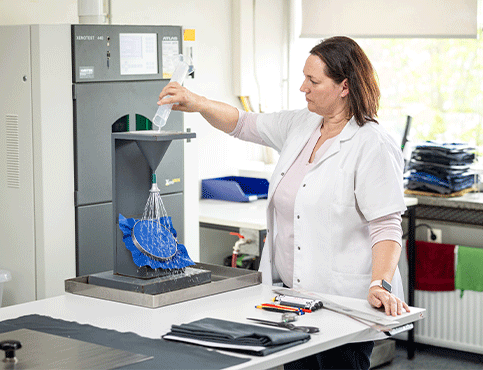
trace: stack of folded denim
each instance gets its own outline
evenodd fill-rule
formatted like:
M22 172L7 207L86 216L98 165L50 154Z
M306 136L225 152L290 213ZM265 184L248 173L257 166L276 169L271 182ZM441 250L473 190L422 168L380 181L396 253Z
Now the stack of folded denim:
M427 142L415 147L412 153L408 168L411 171L407 177L407 188L410 190L427 192L445 195L458 192L472 187L477 180L477 176L471 167L475 159L475 149L466 144L458 143L441 143Z

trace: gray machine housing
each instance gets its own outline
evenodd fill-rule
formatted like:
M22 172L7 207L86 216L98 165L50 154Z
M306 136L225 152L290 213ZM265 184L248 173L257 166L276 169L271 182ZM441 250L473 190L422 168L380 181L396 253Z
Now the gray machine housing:
M114 247L113 222L112 166L111 143L111 133L149 129L151 119L157 110L156 100L161 90L169 81L164 64L173 50L180 55L182 48L182 29L178 26L87 25L72 25L72 64L74 123L74 153L76 245L76 271L77 277L114 269L113 251ZM164 204L178 233L178 239L182 244L184 239L183 168L183 140L175 140L168 148L161 163L156 171L159 186ZM157 73L141 74L121 74L120 34L156 34L157 44ZM181 112L172 112L163 130L179 132L183 131L183 117ZM146 201L149 194L149 187L146 187L144 195ZM170 50L163 50L164 45L169 46Z

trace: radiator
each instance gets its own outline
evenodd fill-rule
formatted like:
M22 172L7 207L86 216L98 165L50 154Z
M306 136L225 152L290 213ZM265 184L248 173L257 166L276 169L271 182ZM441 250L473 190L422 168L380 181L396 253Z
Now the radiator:
M475 353L483 354L483 292L465 291L461 299L459 290L447 292L432 292L415 290L415 306L427 309L425 319L415 322L415 342L446 348ZM406 241L404 240L399 266L407 300L407 280L408 272L406 254ZM400 333L395 337L406 341L408 333Z
M415 342L422 343L447 348L476 353L483 354L483 292L465 291L463 297L460 299L460 291L442 292L435 292L421 291L415 290L415 306L426 308L427 314L426 318L416 323L415 328Z

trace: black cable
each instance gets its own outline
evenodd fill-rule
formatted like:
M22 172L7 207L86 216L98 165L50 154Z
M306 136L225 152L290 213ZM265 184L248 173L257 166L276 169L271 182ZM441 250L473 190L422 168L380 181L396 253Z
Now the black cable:
M433 241L437 239L437 237L435 233L433 231L432 227L427 224L423 223L421 223L417 225L416 224L415 229L416 229L421 226L425 226L426 227L430 230L431 236L431 240ZM408 236L409 232L409 231L401 236L404 238Z

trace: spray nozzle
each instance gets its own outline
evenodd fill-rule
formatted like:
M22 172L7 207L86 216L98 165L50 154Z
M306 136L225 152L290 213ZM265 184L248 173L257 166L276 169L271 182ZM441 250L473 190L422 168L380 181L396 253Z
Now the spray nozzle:
M152 193L159 193L160 191L160 190L157 185L156 175L154 172L152 175L152 185L150 191Z

